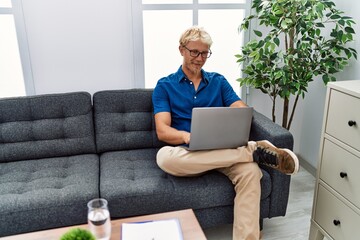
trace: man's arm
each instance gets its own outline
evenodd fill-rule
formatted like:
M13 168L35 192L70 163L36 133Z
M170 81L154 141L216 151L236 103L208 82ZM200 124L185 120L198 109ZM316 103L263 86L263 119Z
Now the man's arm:
M247 106L243 101L239 100L237 101L236 101L229 106L231 107L247 107Z
M180 131L176 129L171 127L171 114L168 112L160 112L156 114L155 113L155 118L156 132L159 140L173 145L188 144L190 141L190 133L185 131Z

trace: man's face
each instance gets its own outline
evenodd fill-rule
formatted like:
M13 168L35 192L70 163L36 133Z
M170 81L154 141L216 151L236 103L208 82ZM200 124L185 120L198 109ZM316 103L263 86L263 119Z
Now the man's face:
M203 57L202 55L206 55L207 54L205 53L210 51L208 45L199 40L197 41L192 41L188 43L185 47L180 47L180 51L182 56L183 56L183 66L185 69L193 74L196 74L200 72L207 59L207 57ZM197 55L195 54L200 52L204 54L200 54L197 56L190 56L193 55Z

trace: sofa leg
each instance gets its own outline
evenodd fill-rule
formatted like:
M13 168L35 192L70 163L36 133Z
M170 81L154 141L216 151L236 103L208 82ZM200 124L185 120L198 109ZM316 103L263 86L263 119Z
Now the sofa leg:
M259 223L260 227L260 231L264 230L263 229L263 220L264 219L260 218Z

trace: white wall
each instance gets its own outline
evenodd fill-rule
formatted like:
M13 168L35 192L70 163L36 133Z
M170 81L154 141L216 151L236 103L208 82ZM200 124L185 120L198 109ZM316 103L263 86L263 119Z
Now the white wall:
M294 137L294 150L301 159L304 165L307 165L311 168L316 168L319 156L319 148L325 100L326 90L321 78L317 78L315 81L309 84L308 92L306 95L304 100L299 101L295 115L293 124L290 130ZM353 17L357 24L353 26L357 34L355 42L350 45L360 53L360 15L357 13L360 8L360 2L356 1L349 1L333 0L337 7L337 8L345 12L346 15ZM256 90L250 90L250 94L248 97L249 104L253 105L257 110L269 117L271 116L271 103L268 96ZM337 81L360 79L360 62L352 60L349 67L348 65L344 72L337 74ZM278 123L281 123L281 114L279 111L278 116ZM277 105L282 108L280 101Z
M35 94L77 91L86 91L93 93L100 90L111 89L130 88L134 87L134 75L132 29L131 1L107 0L27 0L22 2L23 6L24 18L28 40L31 65L35 90Z

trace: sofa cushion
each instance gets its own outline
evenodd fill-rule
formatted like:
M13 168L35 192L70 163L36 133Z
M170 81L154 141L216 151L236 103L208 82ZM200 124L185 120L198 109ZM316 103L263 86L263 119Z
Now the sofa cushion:
M0 162L6 162L29 159L43 158L65 156L90 153L96 153L94 135L92 114L91 95L85 92L73 93L42 95L28 97L6 98L0 100Z
M87 202L90 200L99 196L98 188L99 184L99 159L97 155L92 154L67 157L53 158L2 163L0 165L0 236L17 233L76 224L86 223L87 219Z
M103 91L95 93L93 97L94 105L94 112L96 140L97 149L99 153L111 151L148 148L164 146L157 138L155 130L151 97L153 90L151 89L133 89L129 90L115 90Z
M100 157L100 195L108 200L112 217L116 218L130 216L175 210L188 208L197 209L202 209L226 206L232 206L235 194L233 186L226 176L216 171L211 171L198 177L175 177L166 173L159 168L156 163L156 157L157 149L140 149L136 150L119 151L103 153ZM262 186L262 199L268 198L271 190L271 184L270 177L267 172L263 171L264 176L261 182Z

